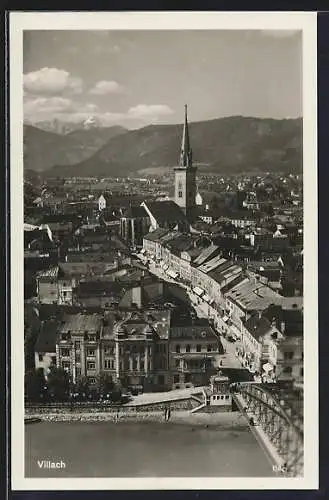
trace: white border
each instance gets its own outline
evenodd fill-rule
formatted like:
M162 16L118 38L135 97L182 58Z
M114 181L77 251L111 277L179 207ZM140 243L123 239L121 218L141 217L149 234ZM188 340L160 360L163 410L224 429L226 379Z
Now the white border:
M318 351L317 298L317 100L316 60L317 48L316 13L292 12L119 12L78 13L70 12L42 13L11 12L10 17L10 127L11 152L10 156L11 196L11 312L12 364L11 368L12 386L11 414L12 418L11 449L12 490L66 490L175 489L179 490L190 489L318 489L318 370L317 355ZM303 478L187 478L124 478L120 479L88 478L62 478L33 479L24 477L24 407L23 386L24 348L23 336L24 326L23 301L23 132L23 67L22 30L71 30L119 29L124 30L203 29L276 29L303 30L303 58L304 176L304 291L305 311L304 315L305 411L305 474Z

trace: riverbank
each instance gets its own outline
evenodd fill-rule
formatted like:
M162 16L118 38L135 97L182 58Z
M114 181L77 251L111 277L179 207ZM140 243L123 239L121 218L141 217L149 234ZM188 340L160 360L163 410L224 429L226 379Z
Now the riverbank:
M214 427L226 429L243 428L247 428L248 424L246 418L239 412L198 413L192 413L188 411L182 411L172 412L169 422L165 421L163 412L158 411L138 412L126 412L121 411L117 412L107 412L91 413L87 412L83 413L51 413L29 414L27 418L48 422L108 422L118 424L121 422L141 423L145 422L162 423L166 425L172 423L183 425L192 425L198 427Z

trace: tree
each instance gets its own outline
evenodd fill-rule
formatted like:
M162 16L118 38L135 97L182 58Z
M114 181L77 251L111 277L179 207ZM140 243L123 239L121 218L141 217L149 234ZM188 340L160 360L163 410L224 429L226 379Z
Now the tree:
M72 384L70 389L71 393L72 393L76 395L75 397L79 400L87 398L90 391L89 381L87 377L81 377L77 382L76 384Z
M117 402L121 401L122 393L122 385L120 380L117 381L117 382L113 384L113 386L111 394L111 399L113 402Z
M62 401L68 399L69 392L70 386L70 379L68 374L65 370L61 369L63 368L52 366L48 375L48 389L51 396L57 401Z
M101 373L97 378L97 387L100 395L103 396L112 392L114 388L114 383L113 385L112 379L109 375L105 373Z
M40 401L44 397L46 389L46 382L43 369L39 368L38 370L31 369L26 372L25 377L25 395L29 401Z

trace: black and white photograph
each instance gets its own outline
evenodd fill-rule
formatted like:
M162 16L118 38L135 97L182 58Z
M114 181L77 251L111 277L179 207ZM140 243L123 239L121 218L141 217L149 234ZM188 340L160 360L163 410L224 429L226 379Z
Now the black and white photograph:
M12 356L12 458L13 484L18 489L134 489L231 488L308 489L317 486L317 373L316 66L316 17L311 13L36 13L11 13L11 96Z

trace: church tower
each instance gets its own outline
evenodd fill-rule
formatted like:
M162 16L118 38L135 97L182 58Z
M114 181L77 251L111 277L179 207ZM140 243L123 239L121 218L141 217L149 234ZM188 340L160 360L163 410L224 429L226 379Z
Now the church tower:
M179 165L174 168L175 176L175 202L184 212L188 220L193 220L195 214L196 198L196 174L197 168L193 166L192 159L192 150L190 145L190 141L187 114L187 105L185 105L185 116L181 148L180 154Z

